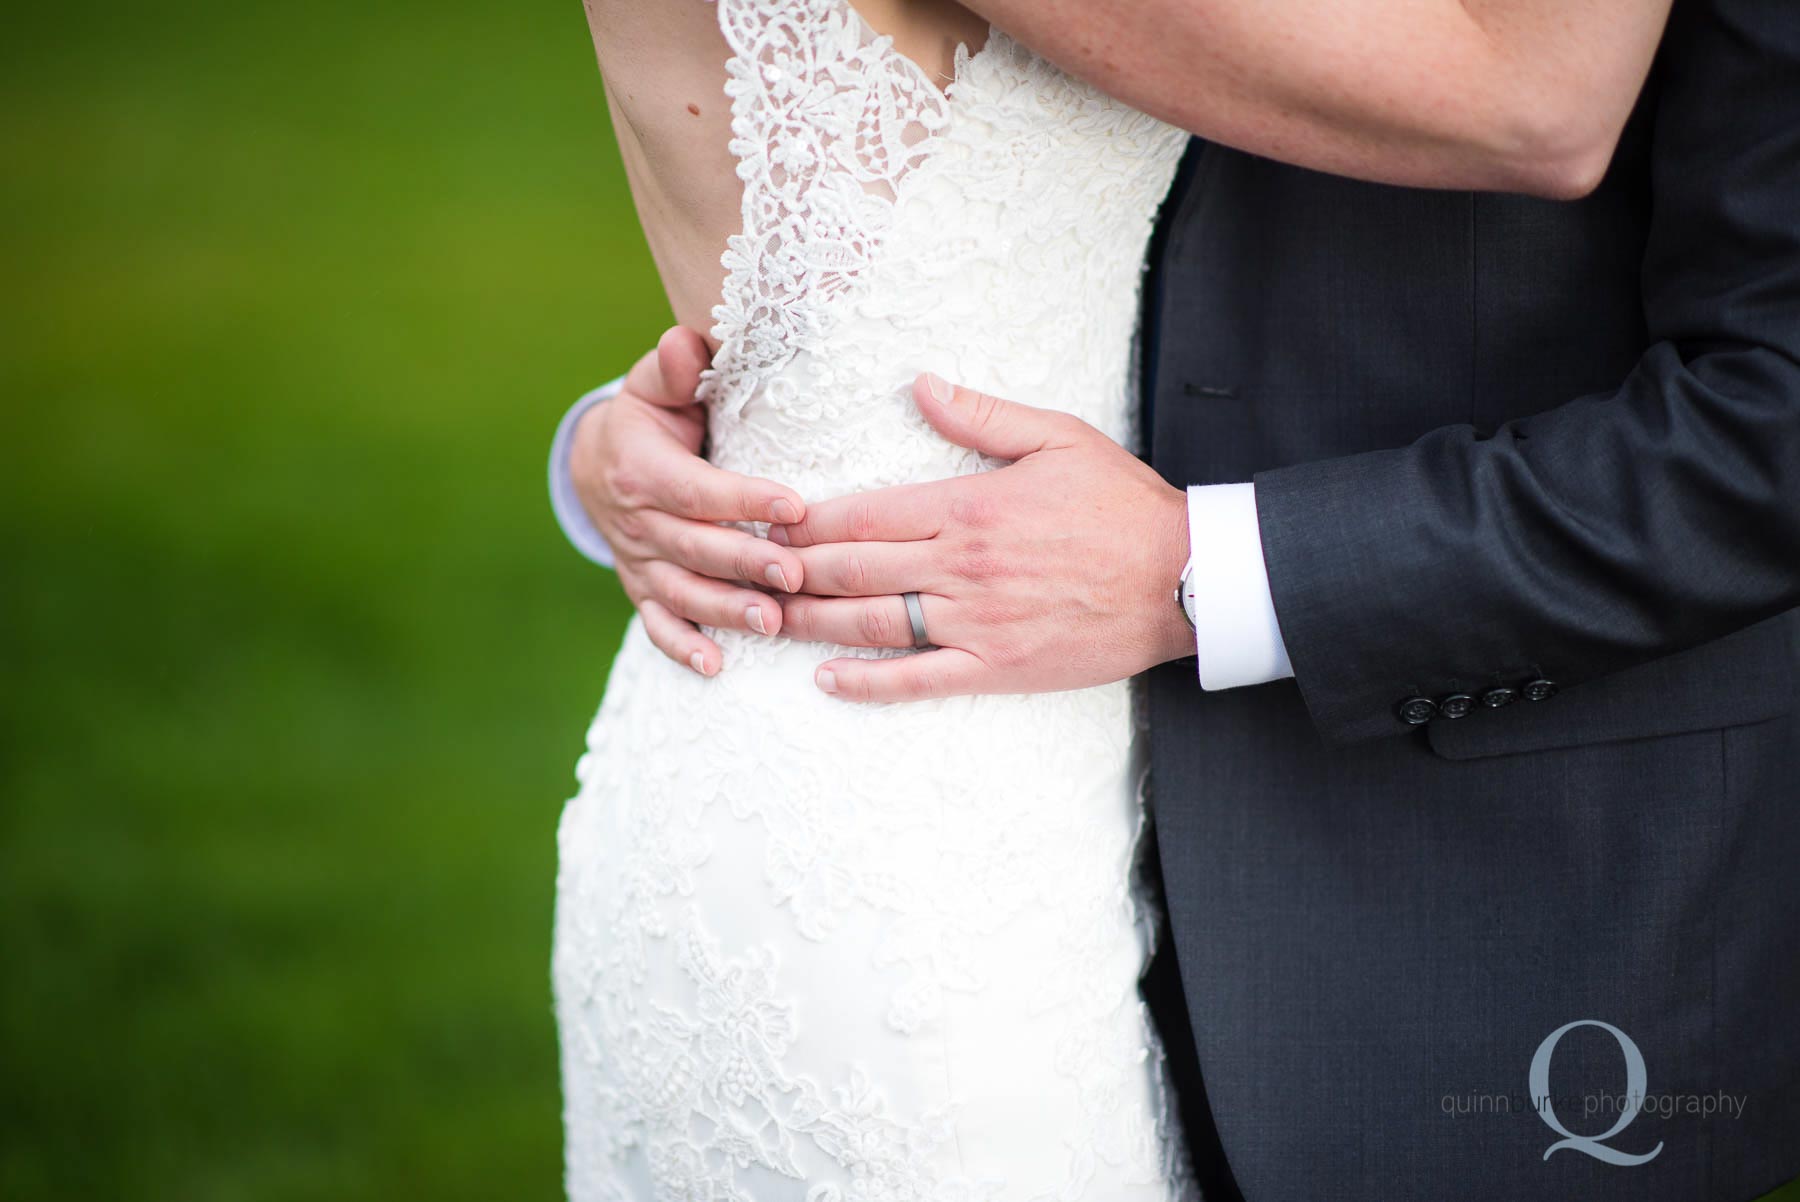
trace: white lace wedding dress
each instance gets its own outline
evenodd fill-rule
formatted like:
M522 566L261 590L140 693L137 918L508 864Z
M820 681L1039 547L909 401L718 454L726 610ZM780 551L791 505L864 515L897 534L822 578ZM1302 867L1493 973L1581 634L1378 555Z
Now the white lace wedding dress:
M562 821L553 973L564 1077L568 1193L578 1202L961 1202L1042 1199L1148 1202L1192 1196L1160 1051L1135 988L1152 936L1131 872L1141 813L1133 696L1127 682L1074 692L881 705L845 703L815 688L813 667L836 654L895 654L719 632L726 667L710 680L666 660L633 621L617 659ZM1185 136L1067 77L996 31L976 54L958 53L954 82L943 92L842 0L720 0L744 228L729 244L714 373L703 384L715 463L787 482L810 500L999 466L937 437L917 414L909 390L921 369L1010 398L1073 412L1127 445L1136 439L1131 379L1142 254Z

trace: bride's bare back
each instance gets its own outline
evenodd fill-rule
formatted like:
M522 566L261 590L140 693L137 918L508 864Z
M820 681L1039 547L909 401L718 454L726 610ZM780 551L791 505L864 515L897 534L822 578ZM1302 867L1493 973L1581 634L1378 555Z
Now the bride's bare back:
M625 169L640 220L678 324L709 332L724 275L719 258L728 237L739 231L742 188L729 147L731 110L723 92L728 54L714 3L697 0L585 0L586 12ZM949 81L957 44L979 49L987 36L987 23L951 0L857 0L855 7L871 27L894 38L896 49L923 67L934 79Z

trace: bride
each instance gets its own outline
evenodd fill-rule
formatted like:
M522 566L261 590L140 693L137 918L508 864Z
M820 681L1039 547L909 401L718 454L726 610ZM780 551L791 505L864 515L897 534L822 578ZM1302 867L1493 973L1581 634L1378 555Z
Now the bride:
M781 482L756 522L694 526L691 545L767 590L712 580L694 585L704 635L649 600L627 629L562 821L553 973L564 1079L568 1192L576 1199L770 1202L1075 1198L1137 1202L1193 1196L1171 1090L1137 988L1153 932L1131 872L1143 816L1138 730L1129 680L1085 690L882 705L840 701L820 665L836 657L908 654L780 639L780 595L806 586L765 533L815 500L998 466L935 435L911 399L920 372L1065 410L1135 449L1134 349L1144 251L1188 134L1070 76L949 0L588 0L589 18L634 199L677 320L711 331L712 366L700 383L710 461L740 476ZM1214 100L1245 142L1293 149L1277 99L1259 126L1240 71L1201 64L1179 103L1138 102L1173 117ZM1285 6L1241 5L1236 31L1268 22L1270 95L1356 107L1303 50L1275 35ZM1426 181L1415 140L1370 138L1347 168L1441 184L1493 182L1492 163L1473 153ZM1430 67L1434 45L1405 33L1431 3L1337 3ZM1567 23L1617 14L1624 2L1556 0ZM1545 0L1493 0L1496 10L1541 8Z

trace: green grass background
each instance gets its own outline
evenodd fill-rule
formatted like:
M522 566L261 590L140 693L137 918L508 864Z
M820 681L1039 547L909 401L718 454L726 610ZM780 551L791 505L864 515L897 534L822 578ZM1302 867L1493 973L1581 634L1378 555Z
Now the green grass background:
M668 321L628 204L579 7L573 0L316 0L308 5L175 0L154 7L45 5L10 13L0 47L0 916L0 1200L550 1200L560 1192L560 1126L548 973L555 820L626 612L616 584L563 546L543 502L542 461L553 422L574 394L622 369Z
M627 611L614 579L577 559L555 533L541 481L548 437L565 404L649 346L669 319L626 197L580 5L573 0L316 0L306 5L177 0L153 5L41 5L9 12L0 46L0 903L0 1200L553 1199L560 1189L559 1102L548 981L555 820Z

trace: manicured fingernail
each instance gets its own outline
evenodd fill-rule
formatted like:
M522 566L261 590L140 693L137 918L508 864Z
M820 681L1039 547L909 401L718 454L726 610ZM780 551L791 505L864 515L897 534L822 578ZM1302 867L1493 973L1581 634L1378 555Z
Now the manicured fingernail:
M790 523L798 520L798 513L792 504L784 499L776 499L770 507L771 521L778 523Z
M835 673L829 669L821 668L816 674L816 684L824 693L833 694L837 692L837 684Z
M771 527L768 533L769 540L781 546L788 546L792 544L787 531L783 526L776 525Z
M765 578L772 585L784 591L791 591L783 570L780 564L769 564L765 570Z
M691 654L689 662L693 670L699 675L706 676L704 654L698 651Z
M746 623L757 633L766 635L768 633L762 617L760 606L748 606L745 612Z
M926 382L929 393L938 403L948 405L953 401L954 391L949 383L934 373L926 373Z

